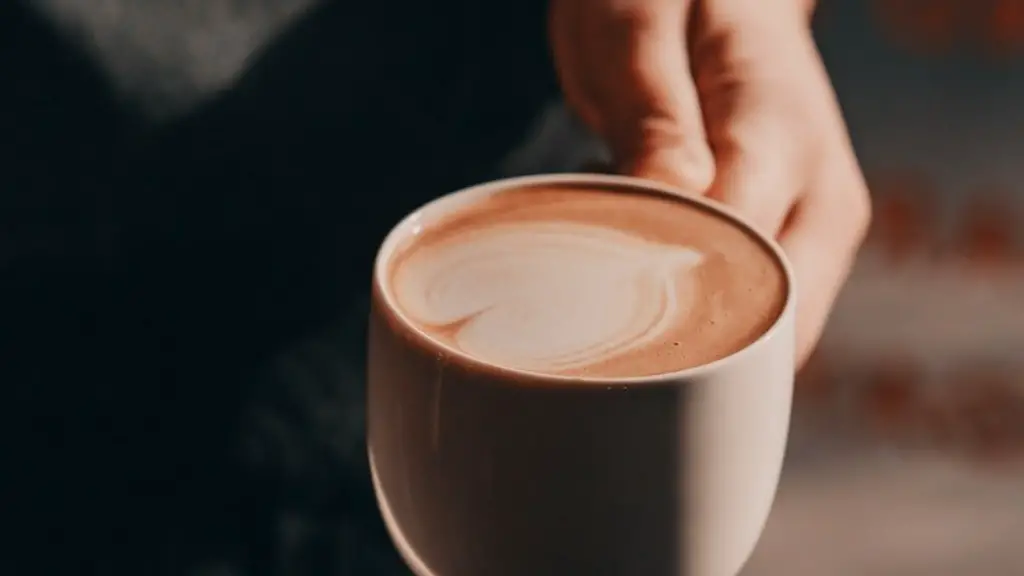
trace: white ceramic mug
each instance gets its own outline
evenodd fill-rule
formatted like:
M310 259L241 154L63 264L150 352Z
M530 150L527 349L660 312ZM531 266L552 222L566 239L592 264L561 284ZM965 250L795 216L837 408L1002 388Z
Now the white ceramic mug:
M671 188L641 180L615 176L571 174L517 178L471 187L431 202L400 222L385 239L375 263L369 336L368 448L376 495L390 535L408 564L420 576L592 576L734 576L742 567L757 542L771 508L781 470L789 426L794 370L794 296L792 272L779 246L712 200L684 197ZM427 226L488 195L526 185L555 185L569 183L620 187L625 190L656 191L708 209L755 234L772 251L786 275L789 295L779 319L756 342L735 354L706 365L659 376L595 380L549 377L493 367L443 348L405 319L394 303L387 275L394 252L420 227Z

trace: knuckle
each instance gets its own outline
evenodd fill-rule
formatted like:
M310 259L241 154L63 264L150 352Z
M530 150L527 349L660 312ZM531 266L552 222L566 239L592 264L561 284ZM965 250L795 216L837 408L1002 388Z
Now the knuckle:
M857 174L857 183L846 196L845 209L853 230L854 247L859 247L866 237L870 228L873 213L871 196L858 169Z

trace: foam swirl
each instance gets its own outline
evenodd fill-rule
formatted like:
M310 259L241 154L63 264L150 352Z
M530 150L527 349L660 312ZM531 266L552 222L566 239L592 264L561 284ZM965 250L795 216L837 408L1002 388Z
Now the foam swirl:
M691 248L653 242L614 228L577 222L540 221L497 224L479 228L413 252L396 271L393 286L398 304L411 319L462 352L485 361L524 370L549 373L576 371L668 338L673 327L685 321L695 305L696 281L693 272L703 259L702 253Z

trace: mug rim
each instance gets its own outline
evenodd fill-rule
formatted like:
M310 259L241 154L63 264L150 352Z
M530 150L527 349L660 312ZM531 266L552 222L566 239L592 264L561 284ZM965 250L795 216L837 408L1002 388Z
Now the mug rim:
M441 357L450 358L465 368L489 373L518 387L537 386L556 388L618 387L640 385L676 384L680 381L700 378L738 362L774 340L787 323L792 323L796 304L796 287L791 263L778 243L761 232L743 216L724 204L709 198L689 194L679 188L651 180L626 176L583 173L558 173L501 178L459 189L441 196L423 204L405 216L391 228L380 245L374 260L372 286L374 300L379 300L384 309L374 313L387 314L421 345ZM558 375L513 368L481 360L433 338L408 318L397 304L388 281L391 260L403 241L415 234L426 214L450 215L460 206L488 196L517 188L560 184L582 186L588 185L613 187L620 191L653 194L696 206L732 223L766 247L783 272L786 288L785 303L771 326L747 346L711 362L674 371L644 376L600 377Z

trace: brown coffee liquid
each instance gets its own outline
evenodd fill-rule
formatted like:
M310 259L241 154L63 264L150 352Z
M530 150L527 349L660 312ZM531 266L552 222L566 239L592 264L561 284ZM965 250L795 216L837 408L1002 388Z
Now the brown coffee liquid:
M391 291L402 314L428 336L447 347L491 365L537 373L605 378L646 376L669 373L713 362L748 347L774 324L786 303L789 288L784 271L767 245L738 224L684 199L656 193L589 185L530 186L503 191L457 210L410 237L396 253L389 270Z

